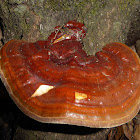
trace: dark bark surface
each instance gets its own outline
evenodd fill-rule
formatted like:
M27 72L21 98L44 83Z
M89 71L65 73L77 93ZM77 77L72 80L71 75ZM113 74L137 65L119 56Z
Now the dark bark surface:
M21 39L31 41L35 41L40 39L45 40L50 34L54 29L55 25L61 25L65 23L70 20L76 20L84 23L87 28L87 35L84 41L84 47L89 54L93 54L97 51L101 49L106 43L118 41L124 43L128 45L133 45L139 39L140 35L140 25L139 27L140 19L140 1L138 0L95 0L88 0L90 1L82 0L58 0L60 1L54 0L9 0L0 0L0 24L2 27L4 37L3 40L5 44L8 40L15 39Z

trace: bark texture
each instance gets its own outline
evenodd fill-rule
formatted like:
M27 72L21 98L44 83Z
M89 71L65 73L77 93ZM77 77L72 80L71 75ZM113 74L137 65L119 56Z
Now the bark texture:
M93 54L97 51L101 49L106 43L117 41L124 43L128 45L133 45L140 37L140 25L139 27L140 19L140 1L138 0L88 0L90 1L82 0L39 0L41 1L35 0L4 0L0 2L0 19L4 37L3 39L5 44L8 40L15 39L21 39L31 41L35 41L40 39L45 40L50 34L54 29L55 25L61 25L65 23L70 20L76 20L84 23L87 28L87 35L84 41L84 47L89 54Z

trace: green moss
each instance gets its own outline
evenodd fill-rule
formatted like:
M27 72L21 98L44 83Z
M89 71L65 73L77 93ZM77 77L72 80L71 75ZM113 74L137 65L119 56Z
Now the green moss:
M118 5L120 10L123 11L127 8L128 8L129 5L133 5L136 1L137 0L118 0L120 1L116 1Z
M79 1L75 0L74 2L76 7L79 9L80 9L84 8L86 3L88 2L84 0L83 1Z
M93 15L96 15L98 13L99 9L104 8L106 5L106 0L101 0L103 1L97 0L91 0L87 1L85 0L81 1L77 1L75 0L75 5L77 9L81 10L81 13L86 15L87 12L89 12Z
M121 32L121 27L122 23L117 21L116 20L113 24L113 26L112 26L114 31L117 33Z
M63 10L64 11L71 10L73 5L72 3L74 3L72 1L68 1L66 0L65 2L60 0L60 1L53 0L49 0L44 3L45 4L45 8L48 9L52 9L54 11L59 11Z
M9 3L13 3L20 4L24 2L26 0L9 0Z
M30 25L24 22L21 22L21 28L23 31L24 32L27 34L30 30Z
M23 4L19 5L17 5L15 9L14 7L14 12L20 14L20 15L24 15L28 10L27 6Z

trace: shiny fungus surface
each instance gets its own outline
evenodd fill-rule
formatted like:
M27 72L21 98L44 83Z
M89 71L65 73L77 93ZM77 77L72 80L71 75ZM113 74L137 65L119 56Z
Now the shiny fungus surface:
M84 25L75 21L70 21L62 28L57 26L54 32L49 36L47 41L38 41L34 43L18 40L11 40L2 47L1 52L0 67L1 78L9 93L9 94L19 108L28 116L40 122L47 123L54 123L78 125L82 126L102 128L107 128L121 125L131 120L138 113L140 106L140 63L139 58L136 53L127 46L121 43L116 42L105 45L101 51L97 52L95 56L87 55L85 51L82 48L81 40L85 35Z

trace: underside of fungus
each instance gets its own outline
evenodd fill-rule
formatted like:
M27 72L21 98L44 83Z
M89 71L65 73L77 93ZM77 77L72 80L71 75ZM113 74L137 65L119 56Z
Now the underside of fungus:
M47 41L38 41L34 43L28 42L21 40L12 40L3 46L0 52L1 59L0 60L0 68L1 78L8 91L10 96L21 110L28 116L40 122L49 123L70 124L90 127L107 128L121 125L131 120L138 113L140 106L140 62L136 53L124 44L115 42L105 45L101 51L97 52L95 56L87 55L85 51L82 48L81 40L85 35L85 28L83 24L75 21L69 21L64 27L57 26L54 32L49 36Z

